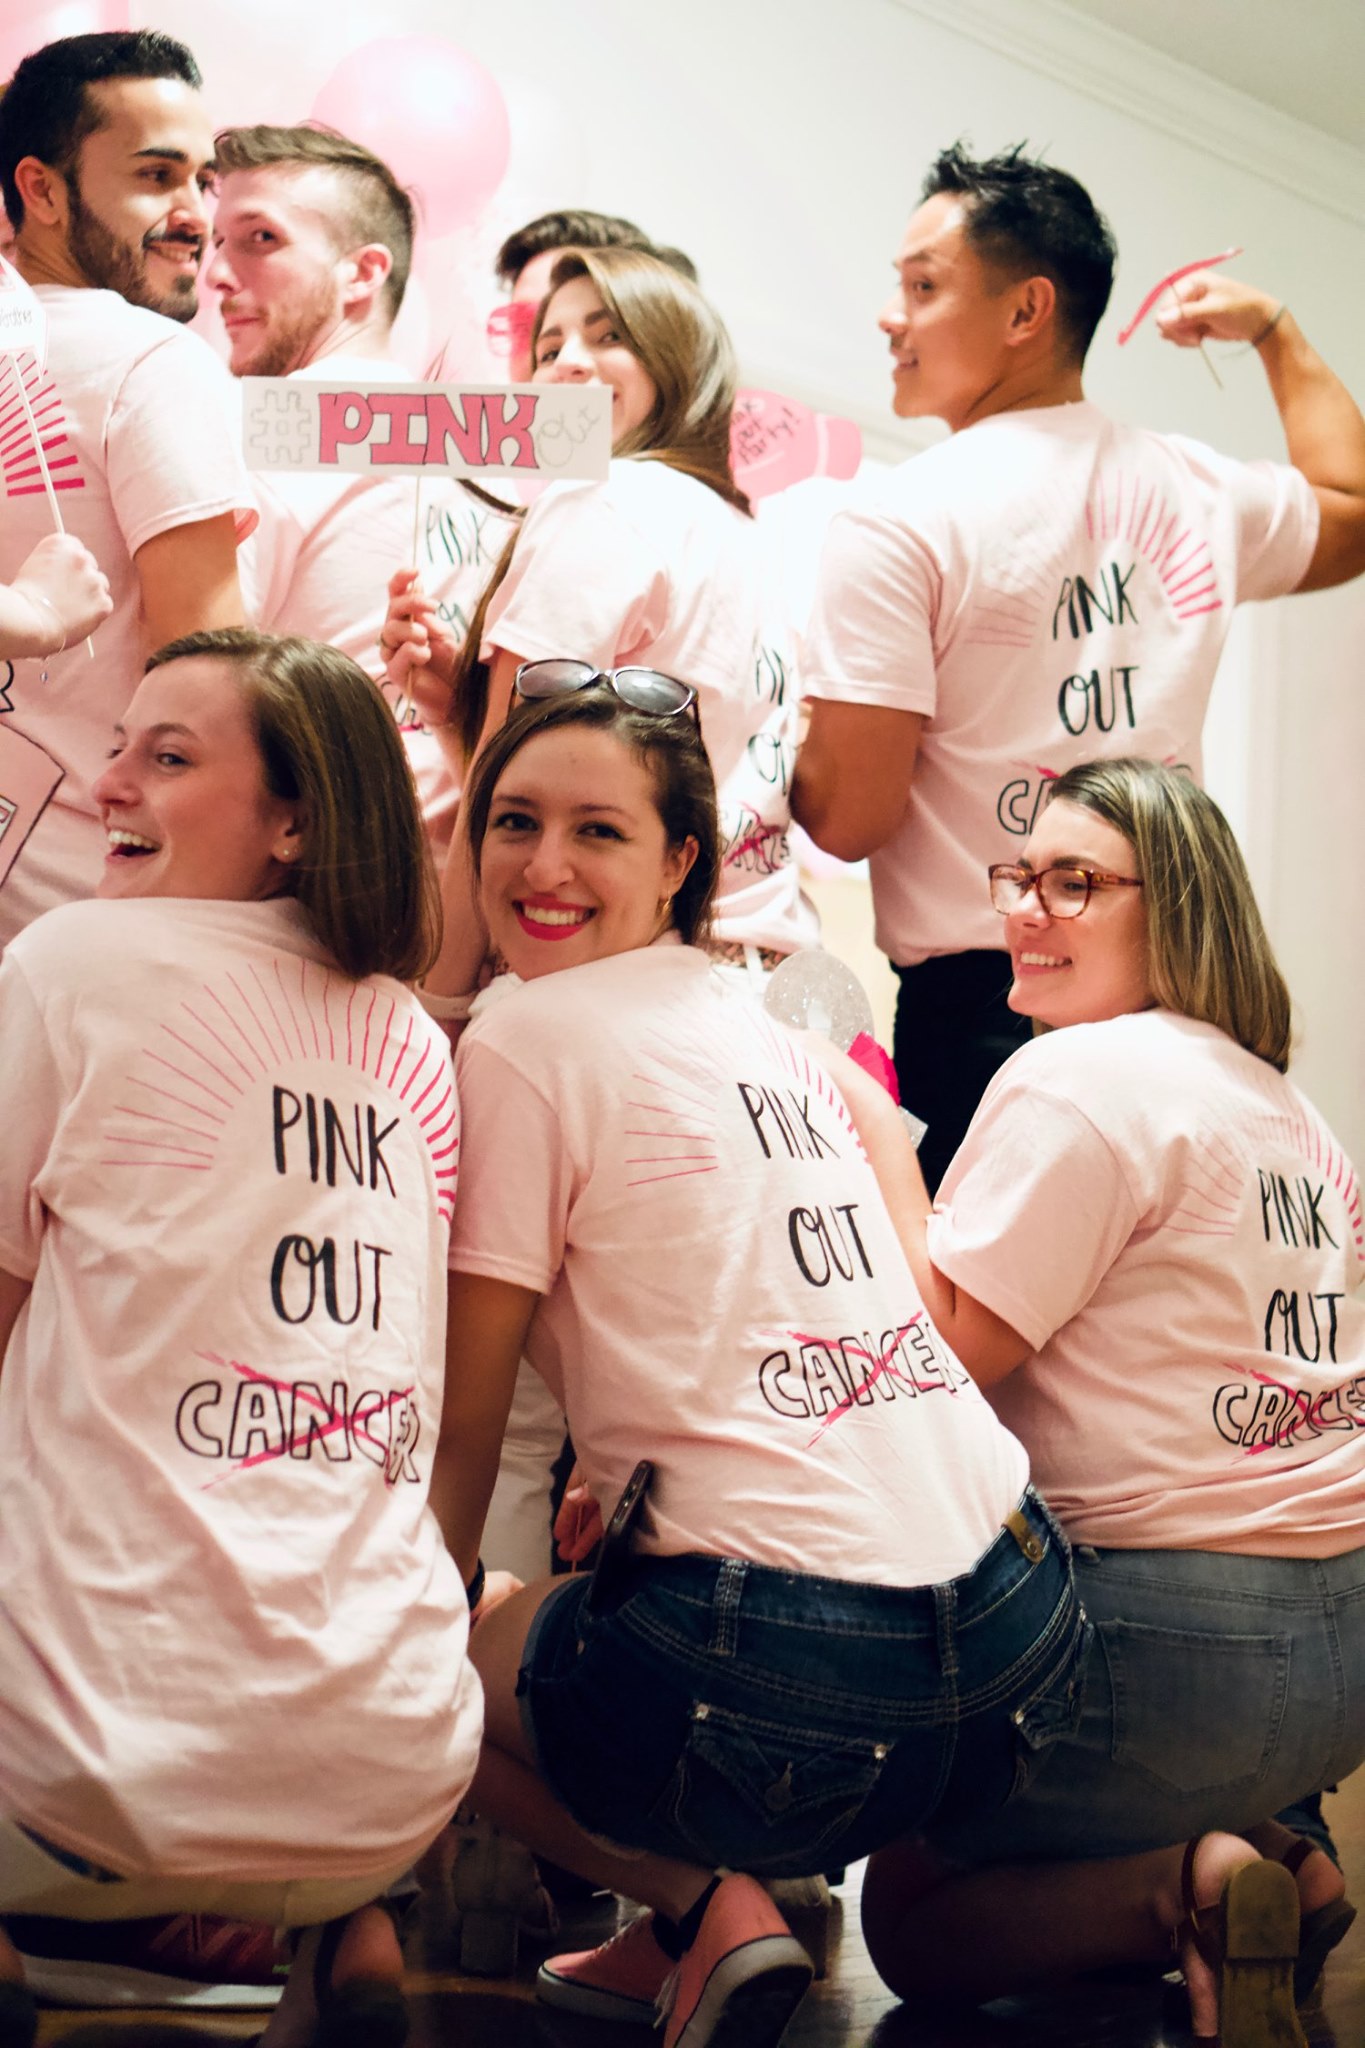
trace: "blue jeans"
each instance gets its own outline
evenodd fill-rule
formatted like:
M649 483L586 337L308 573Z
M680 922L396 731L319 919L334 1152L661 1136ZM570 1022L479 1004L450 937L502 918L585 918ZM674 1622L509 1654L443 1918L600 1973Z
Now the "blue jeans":
M1077 1586L1093 1629L1076 1732L1051 1747L1022 1794L996 1816L927 1830L935 1846L968 1862L1106 1857L1167 1846L1214 1827L1237 1831L1267 1819L1303 1795L1348 1775L1365 1757L1365 1549L1321 1561L1190 1551L1097 1550L1080 1546L1074 1554Z
M633 1560L613 1607L596 1613L586 1580L566 1580L541 1606L528 1637L519 1684L524 1722L542 1777L582 1827L616 1843L712 1866L790 1877L858 1859L944 1812L961 1815L1002 1803L1041 1746L1075 1721L1084 1630L1063 1536L1031 1493L970 1574L935 1588L887 1589L702 1556Z

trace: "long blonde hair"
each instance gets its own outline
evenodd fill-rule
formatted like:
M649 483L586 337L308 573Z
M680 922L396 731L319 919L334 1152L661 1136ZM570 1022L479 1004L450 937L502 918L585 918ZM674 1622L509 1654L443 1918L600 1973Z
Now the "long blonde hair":
M697 286L668 264L643 250L614 247L565 253L555 265L532 333L533 354L553 293L577 277L589 278L622 338L655 385L657 397L648 417L615 447L613 456L655 460L694 478L746 515L752 513L749 499L736 483L729 452L737 373L733 347L723 322ZM475 610L454 676L451 718L467 757L473 757L487 713L488 667L479 656L489 604L511 566L520 530L511 535Z
M1218 804L1185 773L1135 756L1074 766L1052 784L1050 802L1065 801L1092 812L1123 835L1133 849L1137 870L1144 884L1150 991L1162 1007L1216 1027L1282 1073L1288 1068L1291 1046L1291 1001L1262 920L1241 850Z

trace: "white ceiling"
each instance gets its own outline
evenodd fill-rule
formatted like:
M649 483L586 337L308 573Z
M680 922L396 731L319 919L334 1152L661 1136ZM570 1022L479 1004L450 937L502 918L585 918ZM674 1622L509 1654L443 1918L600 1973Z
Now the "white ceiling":
M1360 0L1135 0L1066 0L1074 10L1219 80L1360 150L1365 150L1365 7Z

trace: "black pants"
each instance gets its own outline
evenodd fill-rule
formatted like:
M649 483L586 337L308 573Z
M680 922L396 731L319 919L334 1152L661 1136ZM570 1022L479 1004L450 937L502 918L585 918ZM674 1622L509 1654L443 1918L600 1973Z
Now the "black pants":
M929 1125L918 1154L931 1195L935 1191L993 1074L1032 1034L1031 1021L1012 1012L1005 1001L1013 977L1007 953L981 950L934 957L915 967L896 967L901 986L895 1022L894 1059L903 1105Z

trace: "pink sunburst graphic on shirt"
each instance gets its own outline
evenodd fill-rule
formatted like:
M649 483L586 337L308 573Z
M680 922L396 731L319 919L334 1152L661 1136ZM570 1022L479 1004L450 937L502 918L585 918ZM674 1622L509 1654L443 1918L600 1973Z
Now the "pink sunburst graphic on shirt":
M21 377L55 491L85 489L76 454L69 445L64 411L52 380L30 360L21 370L17 356L0 357L0 463L4 469L6 497L40 495L46 490L41 463L17 381Z
M453 1079L429 1032L416 1030L416 1013L376 986L349 981L325 966L294 956L275 956L267 962L227 970L178 1006L129 1066L123 1097L104 1121L105 1167L171 1167L196 1173L211 1170L226 1123L250 1087L279 1073L297 1058L322 1060L366 1074L414 1116L429 1153L442 1217L449 1222L457 1177L458 1117Z
M1180 1199L1169 1216L1169 1228L1189 1235L1232 1236L1249 1186L1256 1187L1259 1162L1289 1152L1300 1167L1322 1176L1322 1185L1339 1195L1358 1255L1365 1259L1365 1228L1358 1179L1350 1162L1319 1115L1302 1096L1285 1099L1282 1079L1267 1067L1264 1083L1257 1074L1248 1078L1265 1100L1263 1109L1234 1132L1209 1123L1193 1131L1184 1164Z
M1185 513L1168 499L1157 484L1125 469L1117 468L1096 476L1086 508L1086 534L1094 541L1125 544L1153 566L1174 615L1184 621L1224 608L1210 545L1192 532Z

